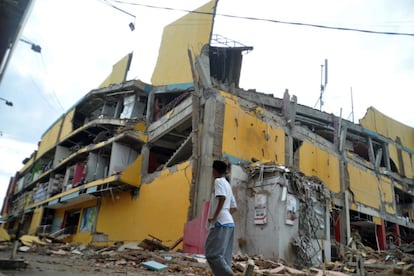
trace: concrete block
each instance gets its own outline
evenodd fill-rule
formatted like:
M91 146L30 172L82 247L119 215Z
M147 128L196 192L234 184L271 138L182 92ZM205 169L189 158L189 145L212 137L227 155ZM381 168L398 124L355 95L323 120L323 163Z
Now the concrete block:
M155 271L159 271L167 268L167 266L163 264L153 261L146 261L148 262L143 262L142 264L145 268Z

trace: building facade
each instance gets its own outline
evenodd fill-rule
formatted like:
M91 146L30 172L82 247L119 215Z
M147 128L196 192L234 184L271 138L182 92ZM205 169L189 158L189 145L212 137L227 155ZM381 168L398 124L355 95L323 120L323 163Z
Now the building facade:
M332 245L348 243L355 231L372 247L380 250L414 240L414 130L386 116L373 108L368 109L365 117L356 124L334 115L297 104L297 99L286 91L281 98L238 87L243 52L253 50L243 45L215 46L210 43L215 0L198 9L204 13L190 13L165 27L160 53L150 85L137 80L124 81L132 54L128 55L115 65L113 72L99 88L91 91L61 117L44 133L36 151L24 161L24 165L11 180L2 213L7 219L6 227L10 231L36 235L47 234L68 241L84 243L113 243L119 241L139 241L152 234L169 246L184 236L183 249L188 252L202 252L203 240L206 234L205 221L212 184L212 163L215 158L225 160L232 166L228 173L239 207L235 217L237 223L235 250L291 260L299 259L308 264L321 261L322 249L330 259ZM200 20L200 25L184 23Z

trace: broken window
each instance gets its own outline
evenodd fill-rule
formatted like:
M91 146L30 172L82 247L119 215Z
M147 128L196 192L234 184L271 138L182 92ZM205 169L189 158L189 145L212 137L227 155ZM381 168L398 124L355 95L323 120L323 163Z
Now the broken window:
M54 209L46 208L43 211L43 213L40 225L37 231L37 235L45 234L47 233L51 233L52 229L52 227L55 211Z
M107 177L109 167L110 153L110 149L108 148L104 148L89 153L87 164L86 177L86 181L87 183L98 179L102 179L106 177Z
M128 118L137 118L145 116L146 112L147 97L139 97L136 95L131 95L123 98L123 105L122 112L119 116L119 118L123 119Z
M400 189L394 188L395 201L397 209L397 215L401 217L408 222L414 223L414 197Z
M400 231L401 243L404 244L414 244L414 229L413 229L399 225ZM412 248L409 253L414 253L414 251Z
M154 99L152 111L152 121L155 122L178 105L188 97L190 96L190 91L175 91L173 92L169 92L161 93L159 92L155 94Z
M234 47L220 47L210 46L209 49L210 73L211 77L220 83L228 85L234 85L234 87L239 88L239 83L241 71L243 52L253 50L253 47L246 46L239 44L242 46ZM217 34L214 39L216 43L220 43L229 46L227 43L231 41L227 39L225 43L223 43L223 40L217 41ZM238 42L232 41L231 45Z
M368 150L368 145L364 143L358 142L353 142L353 152L355 153L360 157L367 161L370 161Z
M356 211L350 210L350 218L351 236L353 240L358 243L361 243L372 248L378 249L378 243L376 237L376 226L372 219L372 216L361 213Z
M81 161L67 167L65 174L65 176L63 182L63 186L64 190L69 190L85 182L86 168L86 163L85 161Z
M97 92L91 95L77 106L73 119L73 128L76 129L81 127L87 123L98 119L107 118L134 119L144 117L146 113L147 98L147 94L142 91L139 92L135 90L128 90L126 91L119 91L107 93Z
M95 223L97 214L97 208L98 207L95 206L91 207L83 209L82 213L82 217L80 227L80 232L94 232Z
M77 231L78 226L80 217L80 209L76 209L74 210L70 210L65 212L64 220L63 225L65 235L66 234L75 234Z

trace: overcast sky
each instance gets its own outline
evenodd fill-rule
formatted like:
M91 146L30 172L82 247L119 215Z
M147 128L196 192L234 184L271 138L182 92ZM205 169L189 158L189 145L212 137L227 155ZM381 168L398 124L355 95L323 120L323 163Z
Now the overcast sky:
M149 83L156 60L163 27L185 13L128 5L114 4L136 16L134 33L130 31L128 24L134 19L97 0L37 0L21 36L40 45L42 49L42 55L31 51L29 45L19 42L0 88L0 96L13 102L15 106L9 107L0 102L0 157L0 202L2 202L10 177L23 166L21 161L32 153L45 130L64 112L77 102L85 94L99 85L111 71L112 65L129 52L134 52L132 64L128 79L137 78ZM321 65L327 58L329 63L328 85L325 92L323 110L339 115L341 107L343 117L351 120L351 86L353 91L355 121L363 117L367 108L373 106L385 114L410 126L414 127L414 113L412 109L414 86L414 36L392 36L330 30L230 18L216 16L214 32L254 48L252 52L245 54L240 86L246 89L255 89L281 98L286 87L293 94L297 95L299 103L314 107L319 97ZM217 13L344 27L366 29L380 31L414 33L414 2L410 0L323 1L231 0L219 0ZM194 9L206 2L198 0L146 0L135 0L131 2L183 9Z

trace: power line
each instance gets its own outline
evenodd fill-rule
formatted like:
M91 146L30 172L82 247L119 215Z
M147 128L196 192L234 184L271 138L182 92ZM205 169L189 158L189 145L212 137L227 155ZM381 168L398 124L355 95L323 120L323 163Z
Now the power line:
M115 9L134 18L136 18L136 16L122 9L121 9L118 7L110 3L108 3L110 2L106 0L102 0L100 1Z
M136 16L116 6L110 3L106 0L100 0L100 2L105 4L117 10L134 18L134 21L129 23L129 27L131 31L134 31L135 29L135 24Z
M51 89L52 95L55 101L59 106L62 111L63 111L64 113L65 109L59 100L55 91L52 85ZM44 58L43 54L41 53L40 52L41 62L43 67L46 75L46 78L48 78L48 72Z
M33 77L34 76L30 76L30 78L34 85L37 89L39 93L39 94L46 103L47 103L51 110L52 110L58 114L60 115L61 114L59 110L57 110L55 105L49 101L47 97L42 93L42 90Z
M414 33L391 32L362 29L343 27L331 26L316 24L297 22L285 21L273 19L262 18L256 17L242 16L227 14L223 14L217 13L214 15L218 16L230 18L258 21L274 23L301 26L317 28L344 31L348 31L365 33L374 34L388 35L403 36L414 36ZM184 12L198 14L211 15L215 14L211 12L204 12L192 10L176 8L168 7L164 7L145 4L136 3L128 2L120 0L108 0L114 2L121 4L131 5L138 6L155 9L159 9Z

